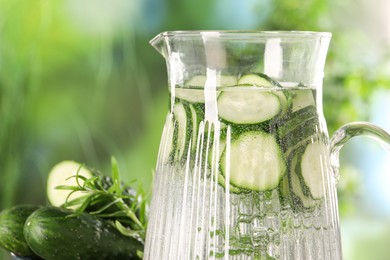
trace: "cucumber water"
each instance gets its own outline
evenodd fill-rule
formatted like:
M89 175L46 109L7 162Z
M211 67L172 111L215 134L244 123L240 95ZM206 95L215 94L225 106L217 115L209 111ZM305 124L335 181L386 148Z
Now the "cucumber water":
M218 259L229 255L229 259L289 259L290 251L299 256L298 251L312 243L318 243L312 253L327 259L333 258L326 246L333 235L328 228L331 216L325 211L325 206L332 198L323 194L333 194L328 190L330 169L325 136L326 129L321 120L322 112L317 109L315 87L294 83L279 82L263 74L247 74L234 79L230 76L225 76L230 80L214 86L214 90L204 89L205 80L190 80L192 85L177 86L170 99L172 110L167 117L157 165L148 231L151 235L146 237L146 259Z

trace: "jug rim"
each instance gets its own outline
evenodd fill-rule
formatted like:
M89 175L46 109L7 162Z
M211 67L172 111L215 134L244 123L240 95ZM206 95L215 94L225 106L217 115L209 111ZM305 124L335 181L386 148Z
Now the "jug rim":
M308 31L300 31L294 30L290 31L282 30L259 31L255 30L175 30L171 31L165 31L160 33L151 40L150 45L162 38L169 37L173 37L177 36L182 37L210 36L211 37L216 36L226 38L290 38L304 39L313 38L331 38L332 33L328 32Z

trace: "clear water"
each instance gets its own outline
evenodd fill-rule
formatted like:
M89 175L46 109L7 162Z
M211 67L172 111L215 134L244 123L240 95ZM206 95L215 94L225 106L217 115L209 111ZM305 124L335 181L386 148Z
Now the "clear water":
M338 222L337 201L334 182L326 154L320 155L322 159L323 196L315 205L307 208L295 196L284 196L285 190L282 185L267 191L253 191L230 185L228 173L221 181L221 153L229 153L238 128L242 127L225 121L218 116L218 105L215 94L214 99L206 97L205 104L201 105L196 122L187 126L188 131L185 140L185 145L178 140L178 136L183 137L178 131L178 122L173 112L168 114L162 137L154 184L153 195L150 211L144 259L165 259L169 260L204 259L342 259ZM326 142L326 132L322 130L321 120L317 115L318 123L315 128L315 134L308 138L302 135L292 135L291 138L315 140ZM298 141L291 140L291 147L283 147L283 155L289 168L289 155ZM178 103L187 104L182 100L172 97L172 112ZM277 130L273 132L282 148L282 138ZM181 156L174 150L182 146L186 148ZM292 192L291 185L287 185L288 193ZM229 160L224 167L229 168ZM290 110L284 117L289 117ZM261 91L275 91L269 89Z

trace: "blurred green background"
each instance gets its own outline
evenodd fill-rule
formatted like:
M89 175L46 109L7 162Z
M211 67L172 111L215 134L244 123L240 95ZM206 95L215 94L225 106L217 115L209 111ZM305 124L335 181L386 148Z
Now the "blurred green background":
M356 120L372 121L390 132L390 1L384 0L244 0L83 0L0 0L0 210L15 204L26 203L45 204L45 178L51 167L58 162L67 159L83 162L104 172L108 172L111 154L117 158L124 178L128 180L137 179L146 191L150 192L154 167L168 101L166 67L163 59L147 42L160 31L197 29L278 30L297 30L330 31L333 35L325 70L324 95L324 110L330 134L343 124ZM387 245L390 238L390 153L373 141L360 137L348 143L342 152L339 194L344 258L353 260L364 259L384 260L389 258L390 250ZM4 259L8 259L5 253L0 253Z

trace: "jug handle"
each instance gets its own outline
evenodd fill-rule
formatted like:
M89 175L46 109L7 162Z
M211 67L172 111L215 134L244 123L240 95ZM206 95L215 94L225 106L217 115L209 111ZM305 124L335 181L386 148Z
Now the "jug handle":
M337 183L339 179L339 153L344 144L348 141L353 137L363 135L372 138L377 141L382 145L390 152L390 134L381 128L373 124L366 122L355 122L346 124L341 127L335 132L330 140L330 160L333 170L334 176Z

